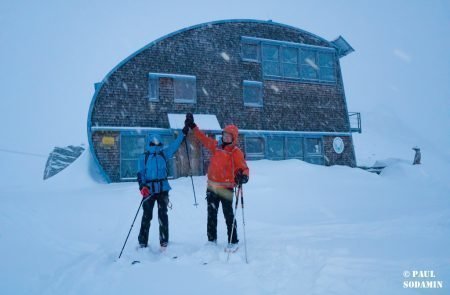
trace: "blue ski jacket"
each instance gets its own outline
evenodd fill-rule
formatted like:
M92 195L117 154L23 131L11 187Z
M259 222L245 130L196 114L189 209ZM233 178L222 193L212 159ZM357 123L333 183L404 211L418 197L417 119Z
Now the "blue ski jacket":
M151 134L146 137L145 144L145 151L143 155L141 155L138 161L138 169L137 178L140 189L144 186L149 187L150 193L155 194L162 192L172 190L167 179L168 173L168 162L173 156L175 154L184 138L184 134L180 133L176 139L166 147L163 146L161 138L158 134ZM155 145L149 146L152 142L160 145Z

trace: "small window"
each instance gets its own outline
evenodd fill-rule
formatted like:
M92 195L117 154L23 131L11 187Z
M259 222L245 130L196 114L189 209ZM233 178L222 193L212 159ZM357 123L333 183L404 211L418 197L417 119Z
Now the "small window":
M279 46L269 45L263 45L262 49L263 65L263 69L264 75L279 76L280 76L279 52Z
M175 77L173 78L174 84L174 101L176 102L187 103L195 103L196 101L196 78L194 77L187 76L185 77Z
M287 137L286 142L287 158L290 158L303 159L303 138L299 137Z
M155 101L159 100L159 78L156 76L154 76L150 75L149 78L149 97L148 95L149 100L153 100Z
M256 159L263 158L264 156L264 139L261 137L246 137L245 140L245 150L246 154L249 159Z
M243 84L243 93L244 105L247 106L256 106L258 107L263 106L263 95L262 82L254 81L245 81L244 79Z
M259 47L258 43L255 43L243 42L241 46L242 52L242 59L246 61L259 61Z
M285 150L284 145L284 137L268 137L267 140L267 158L272 159L277 159L279 160L284 159Z

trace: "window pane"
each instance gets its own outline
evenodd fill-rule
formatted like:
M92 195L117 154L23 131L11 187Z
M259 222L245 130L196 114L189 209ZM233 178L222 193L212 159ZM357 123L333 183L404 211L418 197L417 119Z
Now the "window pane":
M266 139L268 140L268 149L267 154L268 158L271 158L284 159L284 137L274 137Z
M242 55L244 59L258 60L258 45L256 44L243 43L242 46Z
M136 160L122 160L121 163L121 178L135 178L137 177L138 163L138 159L134 159Z
M174 78L174 96L175 100L186 100L195 101L196 93L196 81L195 79L185 78Z
M292 77L296 78L299 77L298 65L296 64L288 64L284 63L282 64L283 70L283 75L286 77Z
M149 98L152 99L158 99L159 97L158 98L159 79L155 77L151 77L149 81Z
M274 62L264 61L263 64L263 71L265 75L269 75L280 76L279 65L279 63L278 62Z
M244 81L244 90L243 95L244 99L244 103L258 104L262 105L262 85L260 84L253 84L245 83Z
M279 60L279 48L278 46L268 45L263 45L263 59L269 61L274 61L278 62Z
M317 79L318 75L316 70L313 68L306 65L302 65L301 72L301 77L305 79Z
M333 56L331 53L320 53L318 54L319 58L319 66L322 67L322 66L329 67L334 67Z
M335 72L334 68L320 68L320 78L321 80L332 81L336 81Z
M137 159L144 153L145 138L144 136L122 136L121 139L121 158L126 159Z
M309 65L314 67L315 65L317 68L316 61L316 52L311 50L302 50L301 53L301 63L304 64L309 64Z
M287 157L290 158L303 158L303 138L289 138L288 136L287 141Z
M282 56L283 57L282 61L288 63L298 63L298 49L294 48L283 48L282 53L283 53Z
M264 153L264 142L263 138L257 137L247 137L245 140L246 146L245 144L246 152L246 153L250 155L253 154L259 154L263 155Z
M321 139L319 138L307 138L306 141L306 153L309 155L313 154L320 155L322 154Z

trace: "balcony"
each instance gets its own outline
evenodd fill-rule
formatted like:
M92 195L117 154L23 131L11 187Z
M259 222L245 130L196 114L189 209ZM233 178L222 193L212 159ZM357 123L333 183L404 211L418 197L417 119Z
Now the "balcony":
M360 133L362 132L361 125L361 116L359 112L349 112L348 115L349 115L350 129L351 132L356 132Z

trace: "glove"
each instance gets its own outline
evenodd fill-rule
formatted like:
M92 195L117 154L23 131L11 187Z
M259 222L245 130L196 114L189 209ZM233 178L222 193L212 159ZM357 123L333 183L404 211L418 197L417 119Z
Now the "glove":
M189 127L185 124L184 128L182 129L182 133L186 136L187 136L189 129Z
M196 125L194 121L194 118L192 113L187 113L186 115L185 126L186 128L186 126L191 129L193 129L197 126Z
M239 169L236 174L235 177L235 183L239 185L241 185L247 183L249 178L246 174L244 174L242 169Z
M150 195L150 191L148 187L146 186L144 186L140 191L143 198L145 198L149 196Z

